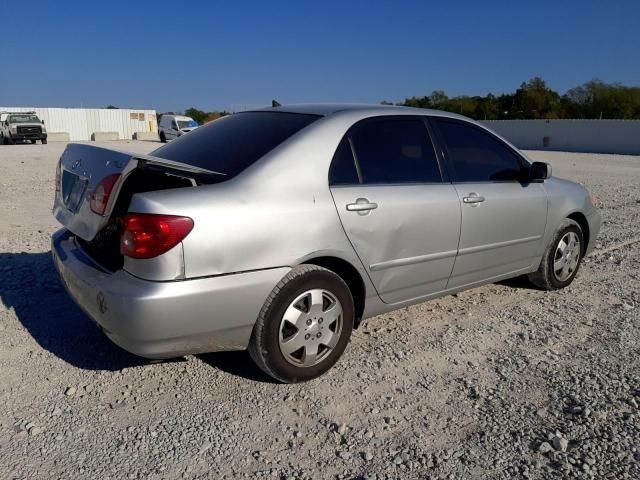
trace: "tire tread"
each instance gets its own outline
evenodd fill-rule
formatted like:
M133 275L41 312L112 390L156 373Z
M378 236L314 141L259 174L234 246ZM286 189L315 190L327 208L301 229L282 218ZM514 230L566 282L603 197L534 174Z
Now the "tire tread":
M265 323L269 312L273 303L284 287L291 282L295 281L311 272L323 271L336 275L326 268L309 264L303 264L294 268L282 278L270 293L262 307L255 325L252 334L248 349L249 355L259 368L272 377L284 383L289 383L287 379L280 377L269 365L267 359L267 351L260 347L264 344L263 338L265 334Z
M535 286L543 290L549 291L564 288L555 284L552 277L553 273L549 268L549 257L555 254L555 248L556 244L559 240L559 236L569 227L577 227L582 232L579 224L572 219L566 218L555 233L552 240L544 252L540 265L537 271L528 275L528 280ZM572 277L570 283L574 277Z

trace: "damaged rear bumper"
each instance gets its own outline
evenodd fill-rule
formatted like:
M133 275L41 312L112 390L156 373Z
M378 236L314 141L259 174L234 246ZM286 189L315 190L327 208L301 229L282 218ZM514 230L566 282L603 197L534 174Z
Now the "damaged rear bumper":
M195 353L229 350L241 350L247 347L255 321L263 304L271 290L290 269L287 267L188 280L161 282L140 279L123 270L110 272L97 265L77 244L73 235L65 228L55 233L52 239L52 256L61 279L71 297L100 327L111 340L129 352L148 358L167 358Z

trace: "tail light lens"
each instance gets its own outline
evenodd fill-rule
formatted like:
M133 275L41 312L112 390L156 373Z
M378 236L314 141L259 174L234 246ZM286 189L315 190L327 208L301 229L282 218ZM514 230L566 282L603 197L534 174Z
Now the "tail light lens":
M120 251L122 255L132 258L141 259L153 258L166 252L182 241L190 232L195 224L190 217L149 214L129 213L122 220L122 231L120 243Z
M118 174L112 174L102 179L94 191L91 196L90 205L91 210L99 215L103 215L106 209L106 207L114 186L120 175Z

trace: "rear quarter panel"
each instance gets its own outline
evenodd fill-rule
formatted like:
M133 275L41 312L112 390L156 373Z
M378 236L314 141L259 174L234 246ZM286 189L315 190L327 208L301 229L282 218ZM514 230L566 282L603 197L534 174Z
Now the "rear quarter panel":
M328 169L338 142L352 121L348 117L337 123L333 117L330 122L325 118L319 120L275 149L235 178L218 184L191 188L138 194L133 197L129 211L183 215L194 219L194 229L183 242L186 278L191 278L286 266L294 266L316 256L335 256L346 260L359 270L369 293L372 289L367 283L368 279L343 230L328 185Z

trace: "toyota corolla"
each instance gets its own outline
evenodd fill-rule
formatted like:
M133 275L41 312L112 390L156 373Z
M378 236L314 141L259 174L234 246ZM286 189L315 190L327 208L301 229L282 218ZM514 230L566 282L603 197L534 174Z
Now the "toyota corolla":
M87 145L69 144L57 166L54 215L64 227L52 236L53 259L68 293L118 346L147 358L167 358L202 352L247 349L259 368L284 383L314 379L331 368L345 350L352 331L365 318L502 279L526 275L536 287L549 290L562 288L574 281L582 258L593 249L601 219L585 187L552 176L550 164L530 161L523 153L485 127L467 118L445 112L388 106L300 105L241 112L210 123L147 155L130 154Z

